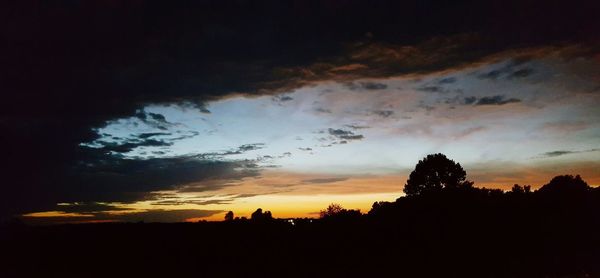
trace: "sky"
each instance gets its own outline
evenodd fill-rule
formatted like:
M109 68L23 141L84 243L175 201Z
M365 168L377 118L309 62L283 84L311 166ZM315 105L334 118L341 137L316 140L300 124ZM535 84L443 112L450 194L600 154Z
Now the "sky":
M381 1L368 4L360 1L220 2L166 4L149 1L118 3L100 1L44 3L33 1L6 6L7 23L1 31L9 36L1 81L7 105L0 115L1 142L5 149L0 214L3 218L19 217L30 223L129 221L159 222L221 220L227 211L246 217L258 208L271 211L275 217L314 217L331 202L367 213L374 201L393 201L402 195L403 184L417 162L428 154L442 153L462 165L475 186L509 190L514 183L538 188L558 174L580 174L591 186L600 186L600 55L593 0L567 4L512 1L478 3L462 2Z

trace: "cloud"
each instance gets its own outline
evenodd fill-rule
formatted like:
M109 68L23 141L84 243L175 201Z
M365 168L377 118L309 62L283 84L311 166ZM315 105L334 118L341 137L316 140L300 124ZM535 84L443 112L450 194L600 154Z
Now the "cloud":
M529 68L524 68L515 71L509 74L511 75L507 76L510 78L523 78L528 76L532 74L533 73L533 69Z
M152 127L162 130L166 130L170 127L173 126L173 123L168 122L164 116L160 114L156 113L141 111L137 111L134 116L134 117L138 119L145 124Z
M477 106L486 105L502 105L521 102L521 100L516 98L510 98L506 99L505 96L501 95L496 95L492 96L486 96L479 98L478 98L474 96L465 97L464 100L464 104L469 105L479 105Z
M234 155L241 154L249 151L258 150L264 148L265 144L263 143L254 143L252 144L247 144L239 146L237 149L224 152L220 153L214 153L206 154L204 155L211 156Z
M555 157L573 154L582 153L595 152L600 151L600 149L590 149L586 150L574 151L564 150L560 150L548 152L539 155L539 156L533 158L544 158Z
M371 112L373 114L383 118L387 118L393 115L394 113L394 111L390 110L375 110Z
M108 153L126 153L131 151L139 147L161 147L170 146L174 144L171 142L166 142L161 140L151 139L146 139L142 140L136 139L131 139L133 140L128 140L122 143L117 142L113 142L97 141L97 144L101 145L100 149Z
M177 206L189 204L198 205L211 205L230 204L232 203L234 199L229 198L227 199L223 199L201 200L164 200L153 202L152 205L170 205Z
M161 132L155 132L151 133L143 133L138 135L138 138L142 139L146 139L152 137L161 136L165 136L172 135L171 133Z
M344 126L355 130L360 129L366 129L371 127L364 125L348 124L350 125L346 125Z
M542 130L551 132L568 133L577 132L583 130L584 130L590 127L590 123L589 123L585 121L561 121L557 122L548 122L543 124L541 128Z
M447 78L443 78L438 81L438 84L451 84L456 82L457 80L457 78L455 77L445 77Z
M286 95L277 95L273 97L272 96L272 101L273 101L279 104L283 104L282 103L291 101L294 99L290 96Z
M522 102L521 101L520 99L513 98L505 99L505 97L500 95L496 95L494 96L490 96L482 97L474 104L477 105L502 105L512 103Z
M319 108L315 108L314 111L319 113L323 113L330 114L333 112L329 109L318 107Z
M306 179L301 181L301 183L310 184L321 184L330 183L348 180L348 178L340 177L334 177L332 178L324 178Z
M529 76L534 73L534 69L527 67L523 67L523 64L529 60L527 59L512 59L506 63L492 70L479 74L477 77L481 79L485 79L496 80L502 78L511 79L520 78L524 78Z
M131 202L140 200L153 199L152 192L164 190L182 190L197 185L193 188L198 191L201 183L203 191L209 191L232 185L232 181L240 180L245 177L257 176L260 169L253 161L242 160L238 161L223 161L207 159L202 155L194 155L164 158L128 159L112 155L98 154L98 150L88 149L90 158L72 167L61 187L56 186L52 189L61 193L56 202L74 203L79 202Z
M346 130L329 128L328 130L327 130L329 134L340 139L349 140L359 140L364 138L364 136L359 134L354 134L354 132Z
M374 82L347 82L349 83L345 83L345 85L348 89L353 90L382 90L387 88L388 86L387 84Z
M26 3L1 4L0 10L19 12L4 14L6 40L3 46L6 54L0 73L0 89L5 106L0 113L0 145L8 147L0 160L5 174L0 199L0 215L8 215L51 205L80 194L63 191L61 184L74 185L72 169L87 163L95 165L116 163L113 159L98 155L91 157L83 143L93 142L101 136L94 130L105 126L109 121L131 117L160 131L174 127L163 115L140 111L148 104L186 104L202 113L210 113L205 103L233 96L273 95L322 81L351 82L360 80L398 76L421 76L437 72L455 70L533 50L552 48L560 41L587 50L596 36L597 15L592 5L530 5L521 9L521 14L537 14L535 25L528 17L514 16L513 5L493 6L482 2L474 6L466 1L435 9L422 5L407 5L402 1L392 1L384 5L370 5L361 1L346 1L340 4L320 4L311 18L294 4L278 4L276 10L266 2L258 5L244 1L233 4L222 2L182 2L163 4L142 1L126 5L108 5L95 1L86 1L80 4L46 9L29 8ZM156 147L169 142L159 140L109 147L121 152L148 144ZM448 23L457 18L468 18L469 24L457 26ZM366 90L381 90L383 83L364 85ZM555 9L577 17L555 17ZM264 23L256 18L268 19L269 25L279 28L265 28ZM147 32L148 26L160 26L160 31ZM418 23L424 14L429 15L427 24ZM569 57L590 56L590 50ZM373 32L372 38L365 38L365 32ZM489 22L507 22L511 24L489 24Z
M434 93L438 93L445 92L445 89L442 87L440 86L428 85L426 86L418 87L417 90L427 92Z
M35 225L41 225L63 223L84 223L109 222L183 222L189 219L203 218L224 212L220 210L178 209L173 210L155 209L131 212L112 212L108 211L104 212L95 212L82 214L64 213L59 213L53 212L49 214L30 214L20 217L27 223Z
M130 210L129 208L125 208L116 206L117 205L103 203L93 202L76 202L74 203L61 203L57 204L56 210L67 213L81 213L86 214L94 212L119 211L123 211Z

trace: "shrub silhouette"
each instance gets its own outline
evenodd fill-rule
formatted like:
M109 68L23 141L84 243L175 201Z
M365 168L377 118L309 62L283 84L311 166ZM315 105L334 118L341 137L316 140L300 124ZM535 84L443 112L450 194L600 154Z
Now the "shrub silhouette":
M460 164L449 159L444 155L440 153L436 154L431 154L418 162L415 168L411 173L405 185L404 190L407 196L411 196L420 195L433 192L438 192L444 189L450 189L464 187L471 187L472 182L466 180L466 173Z

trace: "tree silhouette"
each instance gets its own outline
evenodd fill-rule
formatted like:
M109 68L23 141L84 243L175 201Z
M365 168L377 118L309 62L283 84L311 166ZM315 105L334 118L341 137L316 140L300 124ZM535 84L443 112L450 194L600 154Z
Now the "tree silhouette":
M331 203L325 210L321 210L320 213L320 218L323 218L336 215L344 211L344 208L340 205L335 203Z
M445 188L457 188L465 186L469 188L472 183L466 180L466 173L460 164L449 159L444 155L439 153L437 154L431 154L418 162L415 168L411 173L404 188L404 192L409 196L420 195L431 192L440 191Z
M234 219L234 213L231 211L230 211L226 213L225 216L225 221L233 221Z
M256 211L251 214L251 220L255 221L259 221L263 219L263 213L261 208L258 208Z
M555 199L559 199L563 201L577 199L584 196L590 191L591 187L578 175L574 176L570 175L561 175L555 177L547 184L541 187L538 192L542 196L546 198Z

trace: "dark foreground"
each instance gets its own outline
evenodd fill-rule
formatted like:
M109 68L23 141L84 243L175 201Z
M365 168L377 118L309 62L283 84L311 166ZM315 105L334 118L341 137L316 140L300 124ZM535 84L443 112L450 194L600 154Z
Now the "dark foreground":
M413 277L600 277L600 188L590 188L581 178L568 175L556 177L549 183L533 193L529 188L516 185L508 192L464 186L454 186L399 198L396 202L376 202L368 214L333 206L322 212L322 220L296 219L293 225L285 220L271 218L270 213L255 212L250 220L230 218L225 222L180 223L174 224L128 223L80 224L45 226L27 226L17 222L0 226L0 243L2 255L0 277L138 277L151 276L174 277L368 277L386 276Z
M534 218L538 212L520 212L518 210L482 217L491 211L484 208L466 215L467 208L415 208L424 211L388 223L365 215L356 219L288 223L276 220L264 223L245 222L155 224L148 223L126 224L80 224L33 227L18 225L3 228L1 245L3 256L0 277L137 277L152 276L175 277L214 277L225 276L248 277L372 277L393 275L403 277L600 277L600 233L597 214L586 213L584 217L576 217L572 214L558 211L547 217Z

